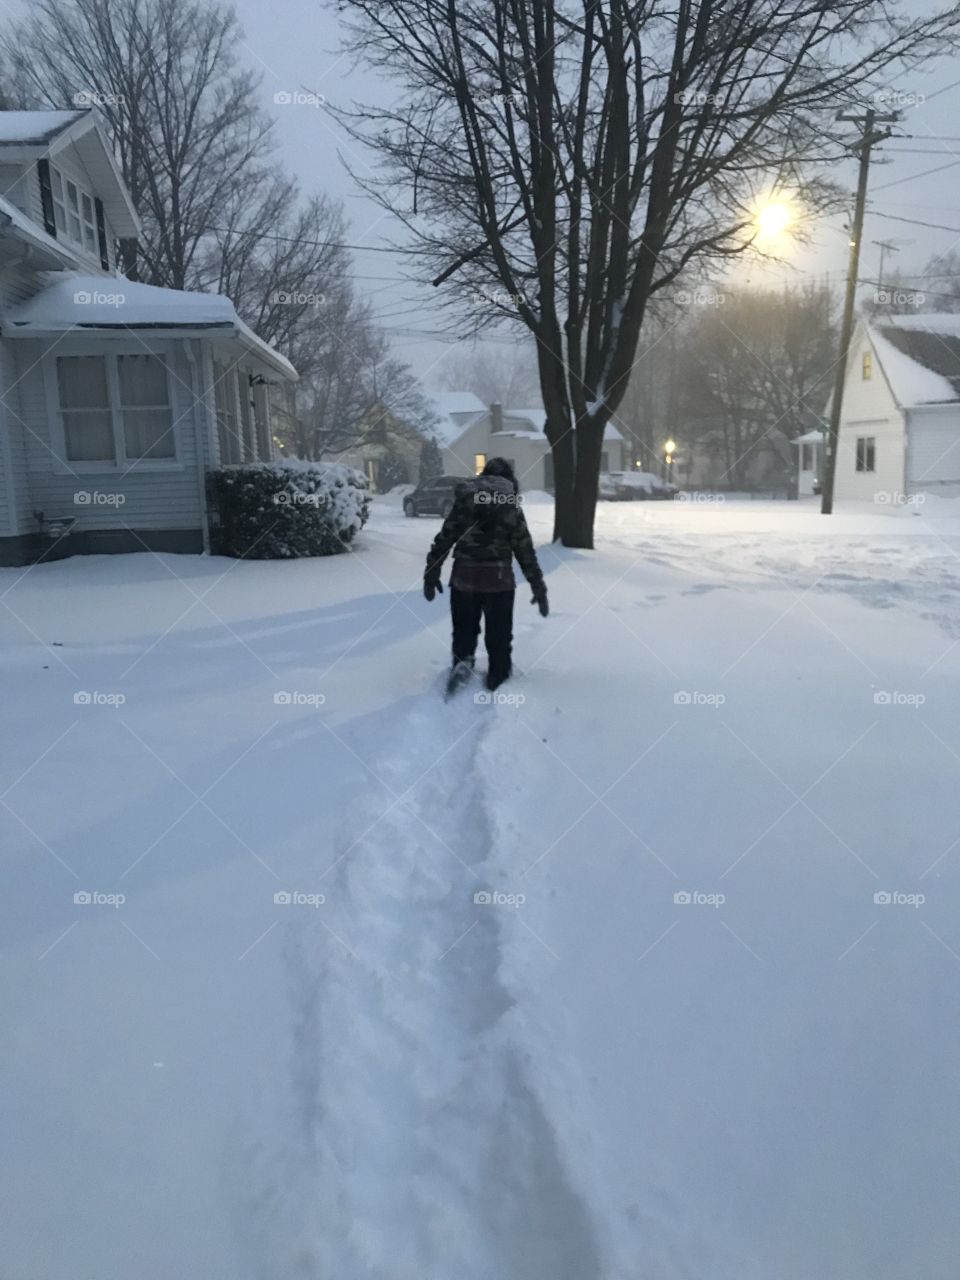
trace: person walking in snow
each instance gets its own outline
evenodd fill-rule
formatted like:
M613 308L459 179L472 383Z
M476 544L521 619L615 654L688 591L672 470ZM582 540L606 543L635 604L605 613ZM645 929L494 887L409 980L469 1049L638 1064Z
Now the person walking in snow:
M453 566L449 584L453 633L450 689L472 673L482 620L488 660L486 687L494 691L512 674L512 624L516 584L513 569L514 555L533 592L532 600L545 618L549 613L546 586L526 521L520 506L519 487L511 464L501 457L488 460L481 475L458 486L454 505L428 552L423 585L425 598L431 602L437 592L442 592L441 569L446 556L453 549Z

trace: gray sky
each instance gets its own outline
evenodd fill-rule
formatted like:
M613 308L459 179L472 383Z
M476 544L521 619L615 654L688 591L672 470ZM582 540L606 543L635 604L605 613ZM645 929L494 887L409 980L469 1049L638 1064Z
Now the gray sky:
M368 294L398 353L428 385L437 385L440 363L455 347L424 334L444 332L456 341L451 319L436 312L434 290L405 281L399 256L384 250L389 240L399 239L401 230L358 192L338 155L344 152L361 172L376 160L349 140L322 109L304 104L275 105L274 94L309 89L341 105L353 100L389 99L395 90L364 69L353 69L349 54L342 51L336 13L316 0L235 0L250 63L262 72L264 107L275 117L278 158L299 175L304 192L325 192L343 200L351 225L349 235L358 287ZM912 136L886 142L875 153L860 275L876 279L880 252L873 240L895 239L900 252L887 258L887 268L920 271L930 255L960 245L960 59L946 58L925 75L904 75L890 86L899 93L917 95L917 105L904 104L898 133ZM761 264L738 267L735 279L757 285L777 283L781 279L842 281L846 269L847 239L842 217L834 217L813 230L813 242L790 253L791 266L783 269ZM856 167L852 161L834 176L853 188ZM937 223L957 228L956 233L922 226L915 222ZM906 10L920 12L920 0L906 0ZM19 12L29 8L29 0L13 0ZM925 171L950 165L935 174Z
M336 14L311 0L237 0L251 60L261 68L267 109L274 114L282 159L299 174L305 190L322 190L342 198L351 221L350 242L364 247L353 253L358 286L369 293L386 327L392 330L439 331L452 322L436 313L431 290L404 281L397 256L380 251L401 232L358 192L337 155L343 151L360 170L374 160L351 143L323 111L308 105L274 105L273 93L308 87L335 103L389 97L395 90L364 69L353 69L350 57L342 53ZM895 239L901 250L887 257L887 266L919 271L932 253L960 245L960 59L945 58L931 72L901 76L890 88L924 100L902 107L903 120L895 131L913 136L885 143L875 153L860 275L876 279L880 251L873 241ZM800 280L827 278L841 283L846 269L847 239L842 217L835 217L814 229L812 243L791 252L791 266L784 270L762 265L737 269L737 279L760 285L784 278ZM409 362L428 385L436 382L439 364L452 348L431 338L393 333L396 353ZM882 216L890 215L959 228L956 234ZM837 177L853 188L856 177L852 161ZM926 171L949 163L955 167L921 177Z

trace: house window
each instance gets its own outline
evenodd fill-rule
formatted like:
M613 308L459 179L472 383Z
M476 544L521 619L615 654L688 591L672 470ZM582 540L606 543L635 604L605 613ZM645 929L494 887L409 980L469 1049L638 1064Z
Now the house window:
M872 353L868 351L862 352L862 380L870 380L872 377Z
M237 422L236 374L233 369L214 362L213 366L215 407L217 421L220 459L222 465L240 462L241 458L241 446Z
M116 461L116 448L105 357L61 357L57 359L58 389L67 460L85 462L102 461L112 463Z
M609 468L609 454L604 450L601 454L600 470L604 473L608 472Z
M91 195L51 165L50 176L55 222L58 234L66 237L93 254L98 253L99 240L97 229L94 201Z
M486 455L483 453L476 453L474 457L474 475L481 475L486 464Z
M856 444L856 472L875 472L875 437L857 437Z
M58 357L56 363L60 412L63 429L66 460L76 462L118 462L171 459L175 457L175 444L166 365L162 359L151 354Z
M813 471L813 448L812 444L806 443L801 445L801 470L805 472Z

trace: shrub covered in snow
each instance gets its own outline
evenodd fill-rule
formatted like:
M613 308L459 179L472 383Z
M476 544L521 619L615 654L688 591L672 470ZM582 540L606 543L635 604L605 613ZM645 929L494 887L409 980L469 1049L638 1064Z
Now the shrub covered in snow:
M231 465L212 471L209 476L212 529L212 548L215 553L243 558L272 559L328 555L344 551L368 518L370 502L365 475L345 465L284 460L272 463Z

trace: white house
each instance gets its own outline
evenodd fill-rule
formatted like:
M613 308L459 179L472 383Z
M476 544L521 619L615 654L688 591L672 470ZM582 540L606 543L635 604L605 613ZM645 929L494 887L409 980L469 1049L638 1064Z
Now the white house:
M790 444L797 449L796 462L798 483L797 488L798 497L806 497L817 493L822 475L822 462L824 438L824 432L818 429L812 429L793 439Z
M488 459L495 456L503 457L512 462L522 489L552 491L554 486L552 453L544 431L546 415L542 406L512 409L495 403L488 407L476 396L468 392L440 392L431 397L437 420L432 429L441 447L444 473L451 475L474 475L480 472ZM625 450L622 435L611 423L605 427L601 471L618 471L624 469Z
M137 284L119 275L118 242L137 239L140 222L94 111L0 111L0 435L0 564L27 564L42 554L142 550L201 551L207 543L206 471L213 465L271 458L270 384L297 379L293 366L242 323L228 297Z
M858 321L851 344L842 406L835 483L835 498L897 505L921 493L952 497L960 496L960 314L879 315Z

